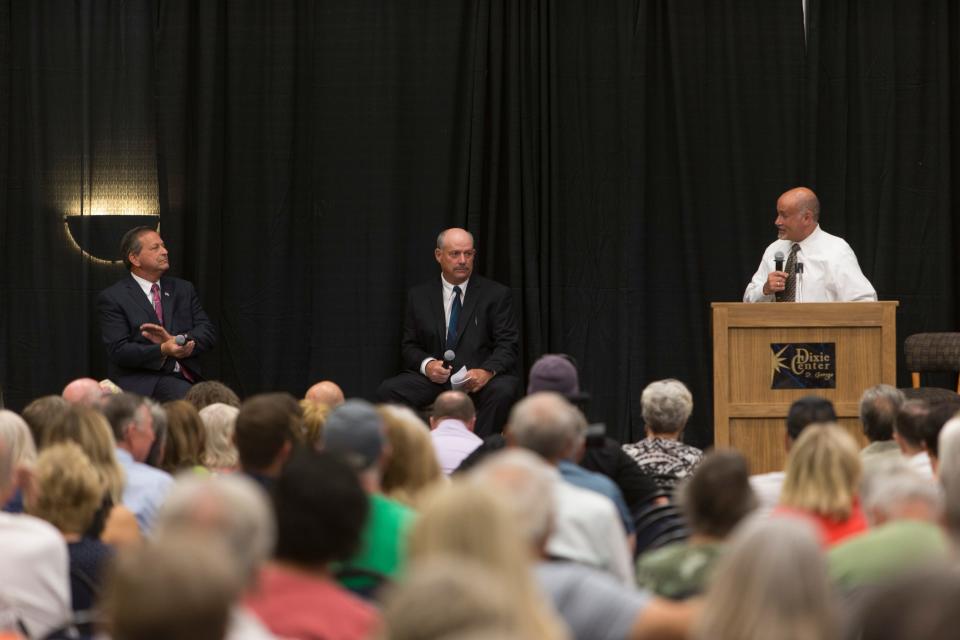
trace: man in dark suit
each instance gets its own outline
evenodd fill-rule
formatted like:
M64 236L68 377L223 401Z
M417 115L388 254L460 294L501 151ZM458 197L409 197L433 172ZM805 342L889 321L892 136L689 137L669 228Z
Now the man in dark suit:
M438 235L435 257L441 268L441 277L412 288L408 295L402 342L402 358L405 371L381 383L378 394L380 401L399 403L421 408L431 403L437 395L451 387L450 377L462 367L467 367L467 376L460 390L471 394L477 409L476 435L484 437L501 431L517 394L518 382L516 371L519 348L517 321L512 309L510 290L502 285L472 273L476 253L472 234L463 229L451 228ZM450 350L456 355L451 366L444 366L444 354Z
M121 254L130 275L100 293L97 304L102 334L109 358L108 376L125 390L162 401L183 398L193 383L202 379L199 356L213 347L216 340L215 328L202 308L195 290L191 282L163 275L169 268L168 254L160 234L148 227L138 227L126 233L121 242Z

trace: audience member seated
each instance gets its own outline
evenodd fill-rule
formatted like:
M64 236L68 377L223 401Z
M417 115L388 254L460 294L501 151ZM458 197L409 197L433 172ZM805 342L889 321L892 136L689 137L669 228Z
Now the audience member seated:
M0 617L0 621L15 628L22 624L28 638L44 637L48 632L65 624L71 617L70 588L68 572L69 562L67 545L60 533L50 524L34 516L23 514L0 513ZM15 489L15 466L14 447L20 437L10 421L0 420L0 503L7 503Z
M519 640L532 637L524 634L526 612L520 610L513 598L513 589L503 589L502 578L495 574L494 569L460 556L437 554L411 564L402 582L391 588L387 594L383 612L384 636L394 640L450 640L455 639Z
M269 393L254 396L246 400L241 406L235 422L234 440L238 453L241 470L261 485L268 493L271 489L274 481L279 475L302 431L302 420L299 406L291 395L278 393Z
M103 489L101 504L90 526L84 533L87 537L98 539L105 544L120 545L139 541L141 537L140 526L132 509L123 503L126 482L124 471L118 460L115 440L106 418L99 411L79 405L72 407L54 424L46 430L44 448L58 443L71 442L78 444L99 475Z
M468 476L470 480L504 500L514 521L519 525L524 543L528 546L538 583L571 630L575 638L587 640L664 637L685 637L692 622L695 609L690 606L675 604L623 585L607 573L581 564L548 559L546 544L553 526L555 501L543 498L552 494L553 472L541 459L524 450L512 449L488 458Z
M75 612L92 610L99 594L103 567L113 554L112 547L84 534L90 526L103 498L104 486L100 476L80 446L72 442L62 442L43 449L34 470L35 492L26 505L29 513L50 523L58 529L68 544L72 606Z
M106 394L98 381L91 378L80 378L72 381L66 385L62 392L63 399L70 404L75 405L80 405L95 408L100 408L103 399Z
M838 614L828 580L827 567L815 529L804 521L793 518L750 518L734 532L727 550L718 563L706 595L702 613L698 618L693 636L694 640L768 640L772 638L822 640L836 640L839 636Z
M859 608L851 636L860 640L906 640L955 638L960 624L960 607L956 606L960 598L960 576L954 563L945 563L938 567L909 573L881 586L867 596Z
M895 576L929 564L949 561L949 543L940 525L944 510L942 491L939 486L919 474L902 457L871 467L862 484L862 499L870 530L833 547L828 554L832 580L846 592L869 585L877 585Z
M494 490L477 484L458 481L447 488L434 494L424 507L410 537L410 556L412 562L421 561L438 555L464 559L480 563L494 574L498 582L498 590L509 592L514 606L521 615L522 637L544 639L567 637L565 625L559 620L535 581L530 567L531 553L515 514Z
M870 443L860 451L865 473L869 471L872 465L879 464L892 459L896 460L902 458L900 447L894 439L894 428L897 416L905 400L903 392L890 385L880 384L867 389L861 396L859 411L864 434Z
M440 467L427 425L410 408L396 405L381 405L378 410L384 422L385 433L390 452L383 470L381 482L383 493L390 498L413 509L417 509L424 494L446 480Z
M204 380L192 385L183 399L190 403L199 411L210 405L217 403L225 404L239 409L241 403L239 398L235 392L227 386L221 382L213 380Z
M332 409L330 406L304 399L298 402L303 413L303 417L304 435L303 439L305 445L316 450L321 450L323 441L323 429L327 417Z
M306 393L304 399L311 402L324 405L331 409L335 408L344 403L345 399L343 391L335 382L328 380L323 380L312 385Z
M692 395L682 382L671 378L650 383L641 394L642 413L646 437L636 443L623 445L623 450L635 460L646 475L651 476L660 488L666 491L673 491L678 482L689 476L700 462L703 456L703 451L682 442L682 434L693 408Z
M167 418L167 435L161 468L172 475L182 471L207 472L203 464L205 448L205 429L198 412L191 403L185 400L169 401L163 405Z
M785 423L786 429L784 439L784 445L788 454L804 429L810 424L832 422L836 421L836 414L832 403L827 399L817 396L805 396L791 403ZM784 470L765 473L750 476L751 485L758 500L760 513L766 515L779 503L782 485L785 477Z
M325 450L345 457L358 475L361 485L369 497L369 507L362 534L359 550L336 568L339 581L350 590L364 596L372 596L380 586L401 574L406 558L407 537L414 517L414 511L382 494L382 474L390 455L383 419L373 406L362 400L349 400L331 412L325 428L324 444Z
M225 637L233 607L237 600L243 584L226 547L217 540L182 537L166 537L161 541L130 547L120 551L108 571L102 599L102 612L106 635L114 640L176 639L181 640L219 640Z
M430 435L437 458L444 474L449 476L460 464L463 460L482 444L483 440L474 434L476 415L473 403L468 395L459 391L446 391L437 396L433 404L432 415L430 419Z
M51 425L59 421L70 405L60 396L54 395L47 395L34 400L27 405L21 413L21 417L27 424L33 437L34 444L38 447L42 446L46 429Z
M780 501L774 515L798 514L808 517L818 526L823 544L828 547L866 530L867 523L858 498L862 469L856 442L844 429L835 423L808 425L790 450Z
M548 542L548 551L551 556L582 563L610 572L626 585L634 585L634 574L627 533L616 506L610 499L593 491L576 486L563 479L559 470L554 473L554 487L557 510L555 528ZM542 392L528 396L515 405L511 411L505 434L509 445L533 451L555 468L564 460L569 460L581 446L583 415L557 393Z
M149 410L152 421L152 426L155 436L146 460L144 462L148 465L160 469L162 468L165 453L167 434L167 416L166 411L161 404L149 397L145 397L144 402Z
M15 481L13 494L3 505L3 511L11 513L19 513L23 511L23 493L21 485L26 482L26 475L36 460L37 454L34 442L27 424L23 419L14 412L4 409L0 409L0 422L4 423L4 428L10 435L9 440L13 453Z
M277 526L277 542L274 560L262 568L255 587L245 598L245 603L275 635L286 638L339 638L344 640L368 638L380 621L376 610L340 587L331 576L330 563L349 557L358 548L368 508L368 500L353 470L335 454L300 448L292 455L275 483L273 497Z
M945 503L945 510L944 523L954 549L954 553L960 552L960 417L949 420L940 432L938 448L940 453L938 471L938 479L944 491Z
M623 450L620 443L604 434L602 440L595 438L588 442L578 463L583 468L606 476L616 483L630 513L636 515L661 493L654 480L643 472L635 460ZM585 407L590 398L589 394L581 390L578 371L575 360L567 354L546 354L538 359L531 367L528 378L527 396L542 391L553 391L560 394L572 404L585 413Z
M710 575L723 548L726 539L741 520L750 514L757 506L756 498L750 486L747 462L740 452L730 449L708 453L693 475L679 486L679 502L692 533L687 541L668 546L641 556L637 565L637 584L661 596L672 599L682 599L701 594L706 588Z
M149 534L153 520L163 500L173 483L172 477L167 473L144 463L154 442L153 418L143 397L130 393L124 393L109 398L103 411L110 424L116 443L116 456L125 473L126 483L123 493L123 504L134 512L143 534Z
M226 476L181 476L167 497L155 522L153 539L161 542L169 537L190 536L200 541L209 535L226 546L246 592L253 588L262 565L272 556L276 538L276 528L272 507L261 487L240 473ZM256 616L238 604L232 608L227 636L228 640L266 640L274 637Z
M902 453L917 472L928 478L932 478L934 474L929 456L924 443L925 423L930 411L929 405L924 400L908 400L903 403L897 417L894 430L894 437L900 448Z
M203 465L215 473L231 473L237 470L239 463L239 456L234 442L235 426L239 409L224 403L217 402L206 406L198 412L205 431L205 444Z
M960 414L960 401L941 400L932 404L923 425L923 437L924 447L928 455L933 473L937 475L939 460L939 434L946 423L951 419Z

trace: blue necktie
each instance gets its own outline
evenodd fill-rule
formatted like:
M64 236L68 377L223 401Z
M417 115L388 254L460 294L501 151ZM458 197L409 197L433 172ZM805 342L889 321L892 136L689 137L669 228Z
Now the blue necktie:
M457 324L462 307L461 296L461 290L459 286L453 286L454 297L451 306L446 343L448 347L455 345L457 338Z

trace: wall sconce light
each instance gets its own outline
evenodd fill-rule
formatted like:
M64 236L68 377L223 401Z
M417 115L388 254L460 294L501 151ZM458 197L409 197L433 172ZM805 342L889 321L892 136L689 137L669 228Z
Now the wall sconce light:
M90 214L65 214L65 223L70 237L76 245L78 249L95 260L109 263L122 261L119 252L121 239L126 232L135 227L146 226L158 230L160 219L159 214L112 214L96 213Z

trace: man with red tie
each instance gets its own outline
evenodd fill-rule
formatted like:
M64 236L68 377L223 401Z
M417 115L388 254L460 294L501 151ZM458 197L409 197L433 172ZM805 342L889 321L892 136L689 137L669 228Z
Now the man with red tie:
M164 275L169 267L168 253L160 235L150 227L138 227L127 232L121 242L121 255L130 275L100 293L97 303L103 340L107 348L109 377L125 390L162 401L183 398L193 383L202 379L199 356L213 347L216 340L215 327L201 307L196 291L190 282Z

